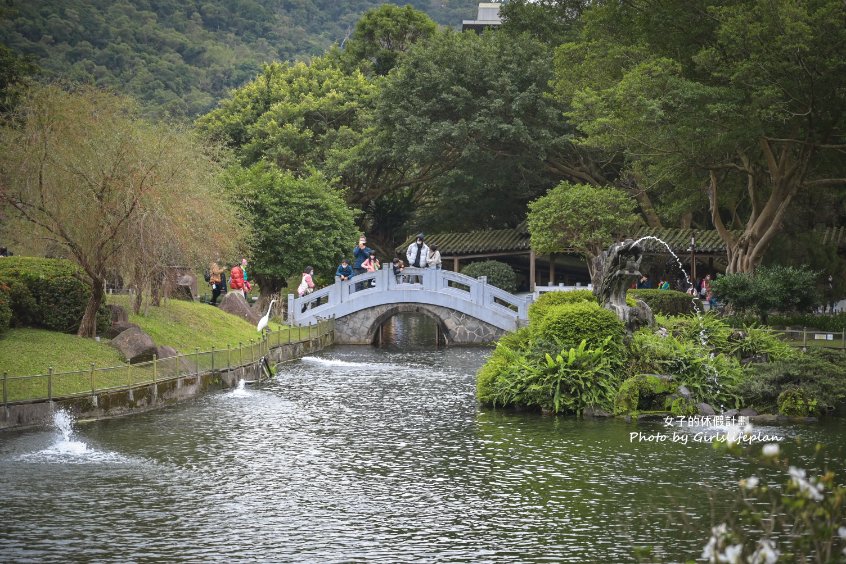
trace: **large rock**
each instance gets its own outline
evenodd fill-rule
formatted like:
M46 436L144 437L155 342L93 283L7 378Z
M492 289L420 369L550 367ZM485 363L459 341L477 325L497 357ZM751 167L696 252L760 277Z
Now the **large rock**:
M128 322L128 314L125 308L119 305L111 304L107 306L110 311L110 316L111 324L113 325L120 322Z
M712 406L705 402L697 404L697 408L700 415L711 416L716 415L716 412Z
M219 308L226 312L236 316L249 322L254 325L258 323L260 316L257 312L251 309L244 298L239 294L235 292L230 292L225 295L220 303Z
M104 336L109 339L113 339L122 333L126 330L132 328L139 328L136 324L125 321L118 321L120 322L113 323L105 332Z
M111 340L110 344L119 350L127 362L133 364L152 360L157 351L156 346L151 337L136 326L127 329Z

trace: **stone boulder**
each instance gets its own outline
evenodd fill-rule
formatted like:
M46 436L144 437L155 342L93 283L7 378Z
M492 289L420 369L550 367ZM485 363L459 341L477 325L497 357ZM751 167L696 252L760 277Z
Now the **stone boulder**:
M697 404L699 415L712 416L716 415L716 412L712 406L705 402Z
M110 304L107 306L110 311L110 316L111 324L113 325L120 322L128 322L128 314L125 308L119 305Z
M178 355L179 353L175 348L168 346L156 346L156 355L158 359L163 359L173 357Z
M139 328L136 324L125 321L118 321L120 322L115 322L105 331L104 336L109 339L113 339L129 328Z
M753 417L758 415L758 413L755 409L749 408L743 408L737 413L741 416L749 417Z
M235 292L228 292L223 298L220 303L219 308L224 311L247 321L254 325L257 324L261 316L248 305L244 297Z
M151 337L136 326L128 328L111 340L110 344L119 350L127 362L133 364L153 360L153 355L157 352L156 346Z

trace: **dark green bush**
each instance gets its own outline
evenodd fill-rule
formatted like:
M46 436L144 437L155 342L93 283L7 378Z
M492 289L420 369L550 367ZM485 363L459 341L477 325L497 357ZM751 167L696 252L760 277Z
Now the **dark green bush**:
M753 406L759 411L775 412L779 405L778 399L784 391L790 388L798 388L803 390L803 397L807 400L816 400L816 410L821 412L833 409L846 400L846 353L834 350L821 350L805 353L794 359L771 363L753 364L746 367L747 376L738 388L738 392L743 398L745 404Z
M63 332L73 332L77 331L91 292L89 285L83 281L82 271L72 262L62 259L50 259L34 257L10 257L0 260L0 279L7 285L10 298L10 307L13 314L12 323L16 326L29 326L40 327ZM110 323L109 311L105 304L101 304L97 314L98 332L104 332Z
M593 348L600 346L609 336L611 340L607 348L610 353L620 352L625 334L624 326L618 317L610 310L604 309L594 302L583 301L567 304L563 304L550 307L543 319L537 323L535 333L537 338L541 341L544 347L554 343L554 350L567 349L578 346L582 340L586 340L588 347Z
M775 327L804 327L821 331L840 332L846 329L846 313L839 313L832 315L797 314L789 315L771 315L768 320L769 325Z
M19 279L6 276L0 278L0 283L7 287L10 301L9 305L12 312L11 326L15 327L36 326L41 317L38 309L38 305L29 289L25 283Z
M498 261L488 260L469 264L462 269L461 273L474 278L481 276L486 276L488 284L512 293L517 291L517 275L513 269L507 264Z
M642 300L648 305L654 314L669 315L685 315L694 313L694 309L693 298L685 293L673 290L645 289L634 289L627 292L627 296Z
M7 286L0 282L0 334L4 333L9 328L12 317L12 311L10 307L10 298Z
M773 266L760 268L754 273L736 273L719 276L712 283L712 289L717 299L727 304L736 312L754 312L759 315L761 321L766 323L770 312L807 312L820 303L821 297L816 287L817 273L804 267Z
M591 302L596 303L596 298L592 291L585 289L586 290L563 291L557 291L542 293L537 300L529 306L528 316L531 324L541 323L540 322L552 306L582 302Z
M780 414L788 416L801 417L816 415L819 409L819 401L811 395L807 389L799 387L792 386L787 388L779 394L777 400L778 410Z

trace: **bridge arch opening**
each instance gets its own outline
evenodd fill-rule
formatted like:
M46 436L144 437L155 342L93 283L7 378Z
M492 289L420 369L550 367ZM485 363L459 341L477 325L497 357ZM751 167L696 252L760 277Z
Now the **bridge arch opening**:
M444 346L449 343L449 333L443 320L437 315L418 306L399 306L382 314L373 322L370 332L370 341L373 346L405 349L412 348L428 348Z

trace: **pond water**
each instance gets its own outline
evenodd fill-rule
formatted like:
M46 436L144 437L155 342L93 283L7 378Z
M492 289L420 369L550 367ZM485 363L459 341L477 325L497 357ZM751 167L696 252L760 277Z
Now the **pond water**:
M138 416L77 425L72 436L53 429L0 434L0 555L2 560L119 560L412 561L631 561L635 546L650 546L667 562L698 558L709 535L712 500L720 507L739 479L760 471L746 461L721 454L705 443L631 443L629 432L663 432L663 423L628 423L618 420L582 420L480 409L474 399L475 371L487 359L489 349L409 349L406 344L400 348L338 347L282 366L275 380L259 387L215 393L184 404ZM846 460L846 428L840 420L828 424L772 427L768 431L802 439L806 447L787 447L795 458L806 463L815 442L827 443L834 460ZM698 430L680 430L691 436Z

